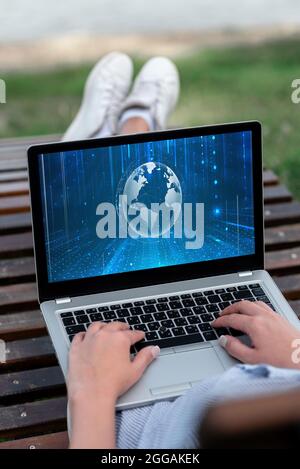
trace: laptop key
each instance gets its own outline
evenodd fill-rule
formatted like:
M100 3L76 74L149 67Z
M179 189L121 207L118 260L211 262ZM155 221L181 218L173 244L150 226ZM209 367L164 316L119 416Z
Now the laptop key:
M221 299L219 295L211 295L207 297L210 304L211 303L217 303L221 302Z
M176 327L172 329L172 332L174 336L176 336L185 335L186 333L183 327Z
M143 306L143 310L145 314L152 313L156 312L156 307L153 305L149 305L147 306Z
M135 324L133 328L137 330L142 330L140 331L147 332L148 330L147 325L142 323L138 324Z
M140 323L140 321L139 316L131 316L127 318L126 321L129 325L135 325Z
M206 341L208 341L217 340L217 336L214 331L210 331L206 332L203 332L203 335Z
M182 317L185 317L190 316L194 314L191 308L182 308L181 310L180 308L180 313Z
M229 332L232 336L237 337L244 335L246 334L238 330L231 328L229 328Z
M143 310L142 308L138 306L139 307L133 307L129 309L130 313L135 316L135 315L139 315L144 314ZM119 314L119 311L116 312Z
M248 290L248 288L249 290L248 285L241 285L237 287L239 291L240 290Z
M93 322L102 321L103 319L103 317L101 313L94 313L96 314L91 314L90 316L90 320Z
M181 317L182 318L176 318L174 321L176 325L177 326L181 326L188 325L188 323L186 319Z
M219 318L220 314L219 312L215 312L214 314L213 312L214 319L215 319Z
M152 341L157 339L160 337L156 334L158 333L154 331L150 332L147 332L145 335L146 340L148 341Z
M158 321L166 320L167 318L167 316L165 312L158 312L160 313L155 313L153 314L154 318Z
M73 317L73 313L71 312L63 312L65 313L61 313L60 316L62 318L64 318Z
M238 289L235 287L229 287L225 290L228 292L234 292Z
M117 310L116 309L116 314L118 318L125 318L130 316L130 313L128 309L124 308L121 309Z
M174 295L169 297L169 301L175 301L180 299L181 298L177 295Z
M192 343L203 342L203 338L201 333L195 334L187 334L184 330L184 335L172 336L171 332L168 328L165 332L157 331L161 339L154 341L142 341L135 344L135 348L139 351L144 347L151 345L157 345L161 348L171 347L188 344Z
M195 298L203 296L203 293L202 292L195 292L191 295Z
M195 314L201 314L206 313L206 309L205 306L195 306L197 307L193 307L192 309Z
M213 316L212 315L207 313L208 314L205 314L201 315L202 322L209 322L214 320Z
M168 298L166 297L161 297L157 299L158 303L164 303L168 302Z
M203 324L199 324L198 326L201 332L211 331L213 330L212 326L208 323L201 323Z
M245 290L241 291L238 291L233 293L234 297L239 300L244 299L251 298L253 297L251 291L249 290Z
M194 325L192 324L197 324L201 323L201 318L198 316L191 316L187 318L187 319L189 323L189 324Z
M128 308L133 307L133 304L130 302L122 304L122 308Z
M147 300L146 301L147 306L148 305L154 304L158 301L155 299L149 299Z
M168 338L172 337L172 334L170 330L168 329L162 329L158 331L159 336L162 338ZM160 343L159 344L160 346Z
M63 324L66 326L75 325L76 323L74 318L72 317L68 317L70 318L64 318L63 320Z
M144 323L154 322L154 319L152 314L145 314L140 316L140 320Z
M68 337L70 342L72 342L72 341L75 336L76 335L69 335Z
M229 302L221 302L223 303L219 303L219 305L218 305L221 310L223 310L227 307L231 305L230 304Z
M77 316L77 323L80 324L85 324L90 322L90 320L88 316L86 315L80 315L82 316Z
M195 298L195 301L198 306L199 304L199 306L208 304L208 300L204 297L198 297L200 298Z
M219 289L216 289L215 292L217 294L225 293L225 289L223 288Z
M102 306L98 308L99 313L100 312L109 311L109 307L107 306Z
M256 284L250 284L249 287L251 289L260 288L260 284L258 283L254 283Z
M84 315L85 313L85 311L83 310L76 310L78 311L74 311L74 315L77 316Z
M231 294L233 293L225 293L220 295L223 301L230 301L234 299L233 295Z
M209 296L214 294L214 291L212 290L208 290L203 292L205 296Z
M209 311L209 313L219 311L219 308L217 304L208 304L210 305L206 305L206 309L208 313Z
M121 309L121 305L119 304L112 304L114 305L110 305L110 309L113 310Z
M117 318L116 313L113 311L107 311L109 312L105 312L103 313L104 319L109 320L111 320Z
M97 308L90 308L86 310L86 313L89 314L93 313L97 313Z
M182 308L182 303L179 301L173 301L169 303L170 308L173 309L178 309Z
M190 325L185 327L187 333L190 334L198 333L199 332L197 326L195 325Z
M227 329L223 327L221 328L215 328L215 332L217 335L219 337L223 335L228 335L229 333L228 329Z
M66 327L66 331L68 335L74 335L80 332L85 332L86 329L85 329L84 325L72 325L74 326L70 326Z
M172 328L175 327L174 321L169 319L167 320L165 320L161 321L161 326L168 329L168 328Z
M191 295L189 294L182 294L181 297L181 299L187 299L191 298Z
M167 311L166 313L169 319L173 319L181 317L180 316L180 314L178 310L170 310L172 311Z
M157 311L161 312L162 311L166 311L170 309L169 305L167 304L169 303L160 303L156 305Z
M134 302L134 306L142 306L146 303L142 300L141 300Z
M193 299L184 299L183 301L182 299L183 306L188 307L196 306L195 305L195 303Z
M149 331L154 331L160 329L160 327L161 327L159 322L150 322L149 324L148 322L148 327Z
M265 303L270 303L270 302L269 298L265 295L263 296L259 296L259 301L261 301Z
M264 296L265 294L264 290L261 288L256 288L252 290L253 295L257 297L258 296Z

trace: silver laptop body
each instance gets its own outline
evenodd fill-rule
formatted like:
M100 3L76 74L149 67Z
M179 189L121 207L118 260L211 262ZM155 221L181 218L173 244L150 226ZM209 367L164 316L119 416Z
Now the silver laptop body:
M261 151L261 126L256 122L241 123L167 131L94 140L33 146L28 150L28 155L36 265L40 305L60 366L66 378L68 370L68 354L70 339L62 318L71 318L71 322L77 324L79 311L112 311L112 317L118 310L110 308L155 302L155 307L173 298L182 303L187 299L192 303L201 298L210 316L210 310L220 310L224 301L213 303L218 295L232 296L232 300L237 301L243 291L251 292L254 301L256 292L265 297L275 310L299 328L298 319L272 279L264 269L262 174ZM218 171L223 180L214 185L222 185L219 196L227 183L226 196L230 200L230 191L240 190L237 211L234 215L222 199L215 204L208 195L207 212L216 217L216 227L204 232L203 246L186 256L198 256L198 262L175 263L170 250L170 266L166 265L128 271L84 277L82 273L76 279L76 270L68 268L64 274L74 277L62 280L63 270L77 240L69 234L71 241L64 251L64 236L73 221L64 204L64 211L53 215L48 209L48 203L53 213L61 200L72 196L72 183L67 181L65 172L69 171L76 179L80 166L73 164L80 153L81 163L85 150L88 158L97 158L97 150L102 151L101 158L107 158L107 149L116 148L110 158L119 158L119 149L133 153L138 151L143 164L143 154L156 149L156 144L162 149L159 161L163 161L164 150L168 155L168 162L173 161L172 148L177 144L177 164L173 168L179 167L178 158L189 158L188 151L192 152L196 162L210 160L207 171L213 175L212 171ZM187 340L172 333L171 345L165 340L159 357L149 367L140 381L118 400L117 408L122 409L148 404L160 400L173 398L182 394L201 380L221 373L236 363L219 345L217 340L199 340L200 335L210 337L206 332L197 333L197 339L193 340L192 333ZM248 157L252 168L251 182L245 181L239 190L226 180L226 152L230 153L228 167L239 178L239 159L244 158L244 170ZM176 333L200 327L202 316L181 305L187 316L178 322L186 325L176 327ZM233 255L228 254L214 258L218 244L223 249L231 242ZM212 242L211 258L202 259L202 249ZM150 259L146 245L136 246L140 257L146 249L145 259ZM82 263L91 269L96 262L96 254L94 260L82 259ZM123 166L125 177L113 186L127 185L129 178ZM152 162L149 171L162 170L161 166L153 167L154 158L148 156L145 160ZM116 261L108 258L101 267L104 271ZM198 319L192 319L195 327L188 329L190 317L188 311ZM217 217L223 214L225 205L229 212L221 222ZM136 175L135 182L146 177L143 171ZM159 341L150 342L160 344L159 332L167 328L154 329ZM248 183L251 188L250 195L242 193ZM192 182L189 174L182 191ZM156 235L155 245L160 249L159 241L162 237ZM91 233L84 231L81 237L86 240ZM171 306L161 317L169 318ZM80 207L71 213L75 218L80 212ZM165 177L174 189L174 179L168 180L168 173ZM204 221L212 223L206 215L204 204ZM80 270L80 256L76 250L78 265ZM234 254L237 242L240 255ZM105 178L109 179L112 175L106 170ZM226 238L222 241L223 225ZM236 159L236 167L232 169L232 164ZM172 239L165 237L164 244ZM202 184L211 184L203 179ZM216 163L212 168L212 157ZM216 228L220 240L214 233ZM80 231L77 242L81 242ZM60 279L54 282L56 274ZM130 161L130 173L133 167ZM92 185L92 180L85 182ZM247 336L240 339L247 341ZM253 250L249 251L252 242Z

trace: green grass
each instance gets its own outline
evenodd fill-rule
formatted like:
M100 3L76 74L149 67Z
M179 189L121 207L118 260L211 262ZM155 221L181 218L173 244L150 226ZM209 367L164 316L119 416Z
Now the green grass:
M264 163L278 174L296 196L300 199L300 104L296 105L291 102L291 81L300 77L300 39L268 43L257 46L239 46L230 48L210 49L192 54L176 61L180 71L182 88L180 102L171 120L171 125L189 126L252 119L259 119L264 125ZM22 74L13 73L2 76L7 82L7 105L0 105L0 137L8 137L52 133L63 132L74 115L80 102L83 87L90 67L85 65L72 68ZM142 64L140 59L135 61L136 72Z

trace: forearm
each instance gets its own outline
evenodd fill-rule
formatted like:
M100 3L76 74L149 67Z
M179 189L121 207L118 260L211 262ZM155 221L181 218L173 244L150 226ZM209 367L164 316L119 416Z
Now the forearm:
M70 399L70 408L72 432L71 433L70 449L90 449L115 448L115 400L111 398L94 398L90 399L77 397L76 399Z

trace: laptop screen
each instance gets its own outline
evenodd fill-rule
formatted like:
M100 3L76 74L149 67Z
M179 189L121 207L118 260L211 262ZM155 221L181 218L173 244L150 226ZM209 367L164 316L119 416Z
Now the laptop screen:
M99 147L79 150L39 154L39 167L48 278L48 282L57 282L213 260L255 254L252 160L252 130L228 133Z

